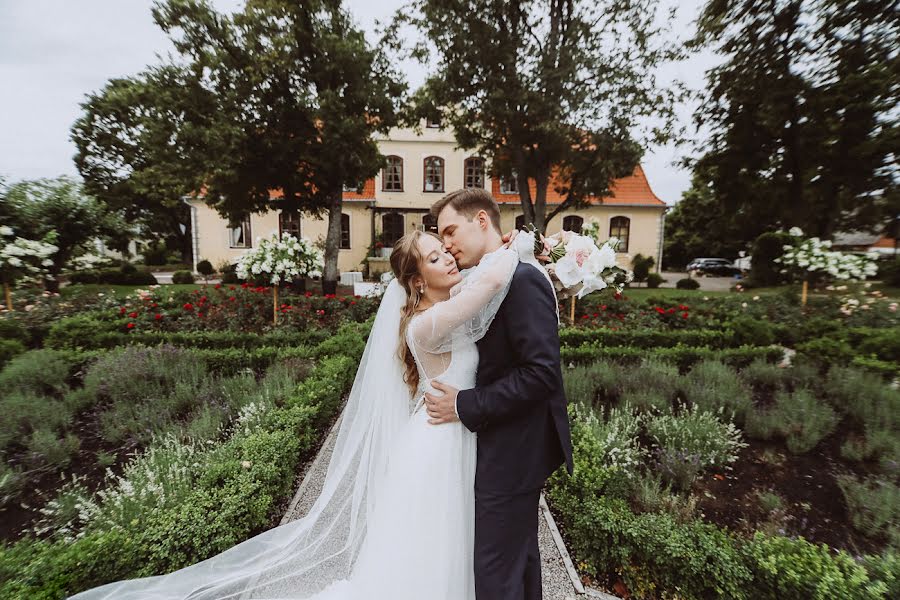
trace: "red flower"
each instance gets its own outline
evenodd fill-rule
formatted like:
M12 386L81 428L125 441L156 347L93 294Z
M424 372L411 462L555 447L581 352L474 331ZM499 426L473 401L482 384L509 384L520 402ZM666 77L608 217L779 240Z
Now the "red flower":
M245 282L241 284L241 287L245 289L249 287L249 283L247 282Z
M680 310L685 311L689 310L689 307L685 305L682 304L678 306L679 311Z
M156 307L159 305L155 302L150 305L155 308Z
M230 298L229 296L229 301L233 302L236 301L236 297L235 296L231 296Z
M191 311L195 308L194 307L192 303L186 303L183 305L183 309L187 311Z
M120 314L125 314L126 312L126 308L124 307L120 307Z
M215 284L214 289L218 290L219 289L222 287L221 284Z
M655 311L660 314L665 314L665 310L660 307L655 307Z
M155 320L160 320L162 319L162 315L157 313L156 315L155 313Z
M317 315L322 316L326 313L325 312L323 309L319 309L316 311Z
M354 305L357 303L354 301L350 301L350 305Z
M676 309L673 307L667 310L668 313L671 314L675 313Z
M132 312L127 315L131 318L136 318L138 317L138 313L136 312Z
M207 296L202 296L200 299L200 303L204 303L207 302Z
M595 318L599 316L599 313L593 313L593 317Z
M687 319L689 315L689 313L687 312L682 312L681 314L682 318Z
M358 299L362 297L359 295L353 295L355 296L353 297Z
M135 327L134 323L129 322L126 326L129 329L131 329Z
M305 295L306 298L312 297L312 293L307 291L304 295Z
M233 285L230 285L229 288L229 290L234 290L237 288Z
M621 300L622 298L622 294L618 292L614 293L614 298L617 300Z
M605 304L603 305L601 305L600 309L603 310L607 310L607 305Z

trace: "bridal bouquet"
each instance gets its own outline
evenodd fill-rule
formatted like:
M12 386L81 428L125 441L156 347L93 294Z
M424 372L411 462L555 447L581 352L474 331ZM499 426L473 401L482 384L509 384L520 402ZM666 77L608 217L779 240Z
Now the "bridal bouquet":
M616 265L616 248L619 242L614 238L609 239L598 247L593 238L568 231L563 231L543 239L531 224L528 229L535 233L535 254L539 256L549 256L550 262L544 265L553 282L559 299L565 299L576 295L579 299L592 292L611 286L620 294L625 285L633 279L632 273Z

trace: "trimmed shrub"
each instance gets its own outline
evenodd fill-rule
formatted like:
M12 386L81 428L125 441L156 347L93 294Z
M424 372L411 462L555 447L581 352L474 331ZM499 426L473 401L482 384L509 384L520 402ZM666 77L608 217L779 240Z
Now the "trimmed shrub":
M661 274L654 272L647 274L646 280L646 284L648 288L653 289L659 288L660 285L666 281Z
M774 286L786 281L785 275L780 272L781 265L773 261L784 254L784 245L790 244L793 238L789 234L782 232L767 232L762 234L755 240L752 252L750 278L755 286Z
M773 328L767 321L744 315L735 318L728 323L728 328L732 330L735 338L735 345L766 346L773 344L775 341L775 337Z
M681 278L676 283L676 288L682 290L694 290L699 289L700 285L696 279L690 278Z
M196 268L198 273L205 277L203 278L208 278L216 272L210 261L205 259L198 262Z
M180 270L175 272L174 272L172 278L173 284L192 284L196 282L193 275L190 271L184 270Z

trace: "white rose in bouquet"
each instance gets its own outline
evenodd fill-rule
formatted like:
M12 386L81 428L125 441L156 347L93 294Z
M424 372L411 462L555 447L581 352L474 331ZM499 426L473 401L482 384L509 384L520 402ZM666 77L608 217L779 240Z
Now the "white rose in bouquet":
M601 290L611 286L619 293L626 283L632 279L632 274L616 265L615 247L619 240L610 239L598 247L593 238L567 231L563 231L548 238L539 238L533 227L529 229L536 233L535 254L549 257L550 261L545 267L556 289L558 298L563 299L576 295L579 299L594 291Z

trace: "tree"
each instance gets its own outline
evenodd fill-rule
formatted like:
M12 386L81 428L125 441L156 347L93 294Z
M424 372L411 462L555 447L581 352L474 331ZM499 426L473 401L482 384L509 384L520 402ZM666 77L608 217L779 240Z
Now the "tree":
M490 163L492 177L516 178L525 221L542 230L558 212L582 206L592 197L608 196L613 179L631 174L641 158L646 142L665 142L673 131L673 109L679 94L656 85L655 68L680 56L678 47L661 39L663 30L655 26L657 2L521 1L485 0L476 4L463 0L414 0L399 13L392 26L396 30L409 22L426 38L411 54L426 62L436 55L428 82L416 93L416 115L437 116L452 127L462 148L474 149ZM552 184L564 201L552 210L547 207L547 194ZM654 126L641 125L653 120Z
M204 180L207 202L233 223L249 213L273 210L328 215L323 291L333 293L336 288L343 185L361 185L384 165L373 134L383 133L396 124L405 85L383 51L392 44L388 38L371 48L338 0L316 0L299 3L286 0L249 0L243 10L229 17L217 13L203 0L172 0L154 5L153 14L158 24L171 35L176 48L188 62L203 87L216 99L216 116L211 122L219 154ZM280 196L272 201L269 191L278 189Z
M780 0L723 2L715 0L705 5L692 46L711 45L727 60L708 74L708 86L695 120L699 128L709 128L710 136L697 145L703 153L691 163L711 176L714 197L736 218L745 242L768 230L800 224L817 236L826 237L840 229L873 229L883 224L886 215L897 212L896 112L898 88L895 81L900 26L894 1L840 2L836 0Z
M703 256L719 256L733 259L737 257L739 251L747 246L743 232L737 224L733 213L727 210L715 195L710 179L701 172L697 171L693 174L691 187L685 191L681 200L666 214L663 259L667 269L683 269L690 260Z
M58 276L69 261L86 250L93 249L88 245L96 238L110 240L121 239L122 232L126 229L125 224L116 213L112 213L101 203L84 193L80 183L69 177L63 176L57 178L18 182L9 187L4 198L5 209L11 216L10 223L18 236L32 240L48 239L48 235L55 231L52 244L57 247L57 251L49 257L54 263L46 268L48 276L44 280L45 290L56 292L59 288Z
M170 247L179 248L184 262L190 262L192 233L189 209L182 201L183 197L201 187L213 161L222 152L216 150L215 122L216 100L201 86L197 76L188 69L173 65L151 67L134 77L111 79L99 93L90 94L81 106L84 112L72 126L71 136L77 148L75 163L85 182L85 190L115 211L120 211L128 222L138 224L142 236L167 238Z

